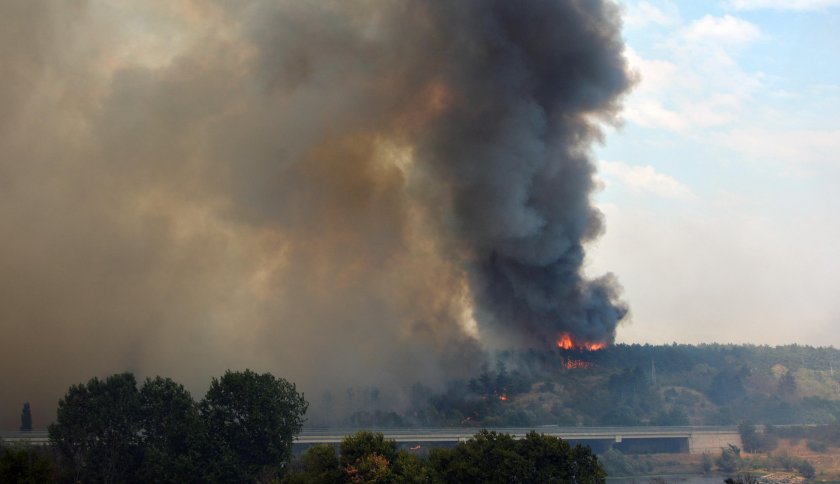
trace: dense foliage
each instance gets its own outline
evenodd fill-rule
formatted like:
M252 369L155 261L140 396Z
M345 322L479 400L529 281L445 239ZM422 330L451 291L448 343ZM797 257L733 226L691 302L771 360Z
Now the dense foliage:
M509 435L483 430L469 440L450 449L433 448L426 458L408 451L398 451L396 443L385 439L381 433L361 432L346 437L340 447L340 456L332 445L319 445L312 447L301 457L296 470L286 477L286 483L350 483L361 482L416 483L540 483L553 482L604 483L606 475L597 458L588 447L570 445L561 439L532 432L519 441Z
M54 460L50 449L24 446L25 447L6 447L0 448L0 483L35 484L39 484L55 480Z
M247 370L243 372L228 372L220 379L214 380L205 398L197 404L182 385L164 378L147 379L139 389L133 375L129 373L113 375L103 380L94 377L87 383L72 386L59 402L56 421L49 427L49 436L58 455L60 479L75 482L250 482L260 479L270 479L282 476L290 459L293 436L300 432L307 403L291 383L268 374L260 374Z
M268 478L282 473L282 466L290 459L293 439L301 430L307 405L302 395L298 394L294 385L282 379L278 379L268 373L260 375L248 370L244 372L228 372L220 379L214 379L206 396L199 406L202 420L206 425L214 455L211 464L214 478L224 482L233 482L258 476Z

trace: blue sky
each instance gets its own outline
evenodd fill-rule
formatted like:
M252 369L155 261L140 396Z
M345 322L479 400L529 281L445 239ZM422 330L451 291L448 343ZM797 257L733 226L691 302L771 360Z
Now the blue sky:
M602 187L595 200L606 216L607 233L590 247L588 271L595 274L611 271L620 276L634 319L619 330L619 342L689 342L720 341L777 344L792 343L840 346L840 66L840 0L740 0L710 1L623 1L627 58L640 81L625 101L622 127L608 127L605 145L596 148Z

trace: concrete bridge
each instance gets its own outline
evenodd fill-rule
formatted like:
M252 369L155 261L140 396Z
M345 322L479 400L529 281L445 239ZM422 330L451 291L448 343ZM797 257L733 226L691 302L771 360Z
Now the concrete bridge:
M574 444L578 443L591 446L595 452L603 452L610 448L616 448L626 453L717 453L730 444L742 447L740 435L736 427L582 427L537 426L537 427L498 428L487 429L511 435L515 438L522 438L531 431L561 438ZM375 432L382 432L387 438L402 444L440 445L453 444L467 440L480 430L479 428L412 428L410 429L370 429ZM296 444L303 445L323 443L339 443L344 437L357 431L359 429L309 429L303 431L296 440Z
M531 431L562 438L576 444L590 445L595 452L603 452L612 447L627 453L716 453L730 444L742 447L740 435L736 427L576 427L539 426L535 427L501 428L489 429L511 435L515 438L521 438ZM405 446L445 446L468 440L481 429L461 427L451 428L370 429L375 432L382 432L385 437ZM321 443L339 444L343 438L360 429L306 429L295 440L296 447L302 448ZM0 439L7 444L47 445L49 441L46 431L26 432L0 432Z

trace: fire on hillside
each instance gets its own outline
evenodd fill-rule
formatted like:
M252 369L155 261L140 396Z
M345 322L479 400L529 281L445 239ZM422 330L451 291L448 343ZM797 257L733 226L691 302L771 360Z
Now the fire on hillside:
M556 342L556 346L564 352L592 352L601 350L605 348L606 344L602 342L575 341L569 333L562 333ZM566 356L561 358L562 366L566 369L585 369L593 367L592 363L583 359Z
M590 351L597 351L605 348L607 344L600 342L591 342L575 343L569 333L563 333L557 341L556 344L558 348L566 350L579 349Z

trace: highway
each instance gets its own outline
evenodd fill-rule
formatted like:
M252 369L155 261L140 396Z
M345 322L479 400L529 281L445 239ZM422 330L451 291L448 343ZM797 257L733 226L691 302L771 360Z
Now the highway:
M736 427L715 427L699 426L677 427L575 427L538 426L534 427L518 427L489 429L502 433L510 434L516 438L521 438L531 431L575 441L594 441L619 443L643 439L683 439L689 451L693 453L716 451L730 443L740 446L740 436ZM391 439L399 443L455 443L467 440L481 429L471 427L455 427L451 428L431 428L369 429L374 432L382 432L387 439ZM294 439L296 444L307 445L322 443L339 443L345 437L360 430L355 428L349 429L306 429ZM0 432L0 439L7 443L27 443L35 445L48 445L48 436L46 431L33 431L31 432Z
M578 427L536 426L534 427L520 427L488 428L500 433L510 434L516 438L521 438L532 431L571 440L602 439L612 439L618 436L630 438L686 438L697 432L726 432L737 431L736 427ZM431 441L443 442L450 441L455 442L467 440L482 428L473 427L455 427L451 428L429 428L369 429L374 432L381 432L388 438L400 442ZM361 429L307 429L300 434L297 440L302 443L322 443L339 442L348 435Z

